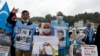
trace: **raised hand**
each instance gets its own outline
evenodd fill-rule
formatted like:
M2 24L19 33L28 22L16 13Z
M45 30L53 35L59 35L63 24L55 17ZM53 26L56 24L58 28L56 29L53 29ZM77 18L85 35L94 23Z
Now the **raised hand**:
M17 8L13 8L12 12L15 13L17 13L18 12L18 8L16 9Z

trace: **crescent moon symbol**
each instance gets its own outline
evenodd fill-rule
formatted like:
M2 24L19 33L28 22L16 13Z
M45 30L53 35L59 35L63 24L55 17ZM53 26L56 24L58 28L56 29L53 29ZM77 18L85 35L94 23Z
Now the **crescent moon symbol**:
M9 15L7 11L1 11L0 14L4 14L3 13L7 15L8 16Z

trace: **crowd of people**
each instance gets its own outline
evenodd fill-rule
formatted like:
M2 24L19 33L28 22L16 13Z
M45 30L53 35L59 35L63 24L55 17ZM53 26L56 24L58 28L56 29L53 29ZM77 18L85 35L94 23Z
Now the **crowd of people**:
M32 41L31 43L32 45L30 50L24 50L16 48L15 43L16 43L15 39L17 38L15 37L18 32L18 28L20 27L32 29L32 36L34 37L35 35L46 36L52 36L54 35L54 31L53 27L64 27L68 28L66 31L66 39L64 37L60 37L59 40L60 41L66 40L66 41L65 46L61 47L63 46L60 46L60 42L58 45L59 49L58 47L58 56L66 56L69 52L70 45L73 44L79 45L84 44L93 45L97 45L98 49L98 53L100 56L100 50L99 46L100 47L99 43L100 41L99 42L100 32L100 25L98 26L96 34L95 31L94 33L92 26L91 28L91 23L89 23L87 24L87 28L83 30L79 30L75 28L74 28L71 30L69 30L69 24L67 23L63 20L64 16L62 12L58 12L56 16L56 20L50 22L50 23L48 22L44 23L42 28L44 29L42 31L40 25L43 25L41 24L39 25L38 23L38 25L34 23L31 22L29 18L30 18L30 14L27 10L23 10L21 15L21 19L13 20L12 19L14 15L14 14L18 12L18 9L13 9L13 11L12 11L7 19L7 22L12 25L12 32L9 34L5 34L6 29L5 31L5 29L1 27L0 30L0 45L10 46L10 49L9 56L32 56L32 47L34 47L34 42ZM58 34L59 36L63 35L64 32L60 31L57 32L59 32ZM41 56L47 56L45 55L38 55ZM50 44L48 45L51 46L53 48ZM33 41L32 37L31 38ZM49 56L51 55L46 55Z

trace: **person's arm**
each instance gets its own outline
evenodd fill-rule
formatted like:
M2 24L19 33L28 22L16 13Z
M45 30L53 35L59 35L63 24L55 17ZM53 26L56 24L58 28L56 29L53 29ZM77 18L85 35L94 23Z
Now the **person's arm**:
M13 20L12 19L15 13L11 12L7 19L7 22L12 25L13 25L17 22Z
M19 10L14 8L10 14L7 19L7 22L12 25L15 25L16 21L12 20L12 19L16 12L17 14L18 11Z

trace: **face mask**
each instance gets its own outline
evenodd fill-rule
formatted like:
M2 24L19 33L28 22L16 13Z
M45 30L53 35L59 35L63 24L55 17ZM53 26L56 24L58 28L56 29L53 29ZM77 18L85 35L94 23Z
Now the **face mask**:
M4 34L0 34L0 38L3 38L4 36Z
M63 16L57 16L56 18L59 20L63 20Z
M50 29L45 29L42 31L46 34L49 34L50 33Z
M80 33L83 33L83 31L80 31Z

